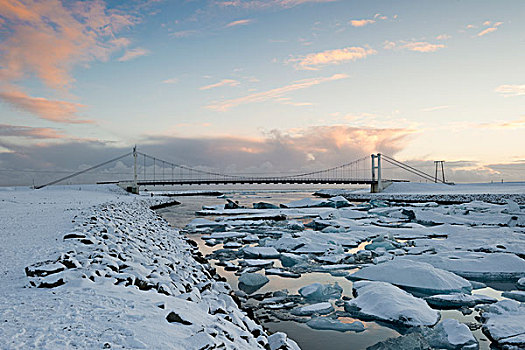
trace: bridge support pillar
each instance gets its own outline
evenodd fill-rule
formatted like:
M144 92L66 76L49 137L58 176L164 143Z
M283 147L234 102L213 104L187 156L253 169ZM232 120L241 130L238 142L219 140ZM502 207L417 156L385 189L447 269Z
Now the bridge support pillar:
M131 181L127 182L119 182L118 185L120 187L127 191L127 192L135 194L139 194L139 185L134 182Z
M371 193L379 193L383 191L383 189L387 187L390 183L385 184L385 183L386 182L382 181L381 164L381 153L377 153L379 154L372 154L371 156L372 166L371 168L372 172L372 176ZM376 174L377 176L377 181L376 178ZM377 163L376 165L376 161L377 159Z

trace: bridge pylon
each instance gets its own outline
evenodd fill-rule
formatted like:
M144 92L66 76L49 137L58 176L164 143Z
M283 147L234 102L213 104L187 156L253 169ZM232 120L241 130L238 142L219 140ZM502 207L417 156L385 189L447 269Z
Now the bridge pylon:
M371 163L372 161L371 168L372 174L371 193L379 193L383 191L387 187L391 184L391 181L382 181L382 168L381 153L371 154ZM375 178L377 174L377 179ZM377 165L376 163L377 160Z

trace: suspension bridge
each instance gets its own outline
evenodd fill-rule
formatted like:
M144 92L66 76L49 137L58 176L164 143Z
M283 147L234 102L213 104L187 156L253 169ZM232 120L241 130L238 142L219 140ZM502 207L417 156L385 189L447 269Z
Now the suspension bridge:
M127 158L132 157L133 161L133 179L102 181L96 183L115 183L131 192L138 193L140 186L210 185L273 184L333 184L338 185L351 184L371 185L371 192L380 192L390 184L394 182L408 182L408 180L401 179L385 178L383 172L383 163L388 163L391 168L403 170L427 181L445 183L444 169L442 178L438 178L437 173L433 176L407 164L400 162L389 156L379 153L357 159L335 167L314 171L290 174L267 174L259 173L255 176L251 174L231 174L178 164L140 152L134 146L133 151L42 185L35 186L36 189L59 183Z

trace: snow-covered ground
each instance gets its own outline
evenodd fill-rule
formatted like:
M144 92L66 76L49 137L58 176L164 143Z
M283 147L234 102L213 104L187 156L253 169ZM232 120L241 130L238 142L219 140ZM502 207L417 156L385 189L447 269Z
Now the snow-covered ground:
M463 183L451 185L436 183L393 183L387 187L380 193L370 193L369 188L356 190L334 189L325 189L315 192L320 196L326 197L337 196L343 196L350 200L369 200L373 199L397 201L401 201L428 202L433 201L447 203L461 203L479 200L494 203L504 203L506 199L511 199L521 204L525 204L525 182L489 183Z
M217 281L214 270L202 260L200 264L195 260L196 248L149 208L157 199L127 194L117 187L111 186L59 186L36 190L25 188L1 188L0 193L0 321L0 342L2 348L12 349L31 348L63 349L76 348L154 348L191 349L220 347L241 349L272 348L298 348L283 334L268 335L263 329L240 310L231 295L231 289L227 283Z

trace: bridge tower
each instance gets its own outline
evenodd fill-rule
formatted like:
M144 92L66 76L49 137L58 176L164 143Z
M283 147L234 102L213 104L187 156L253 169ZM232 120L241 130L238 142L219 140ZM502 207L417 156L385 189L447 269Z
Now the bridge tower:
M372 154L371 157L372 167L371 165L372 176L371 193L378 193L383 191L387 187L392 183L390 182L386 182L382 180L382 169L381 152L376 154ZM375 178L377 173L377 179ZM375 163L377 159L377 164Z

